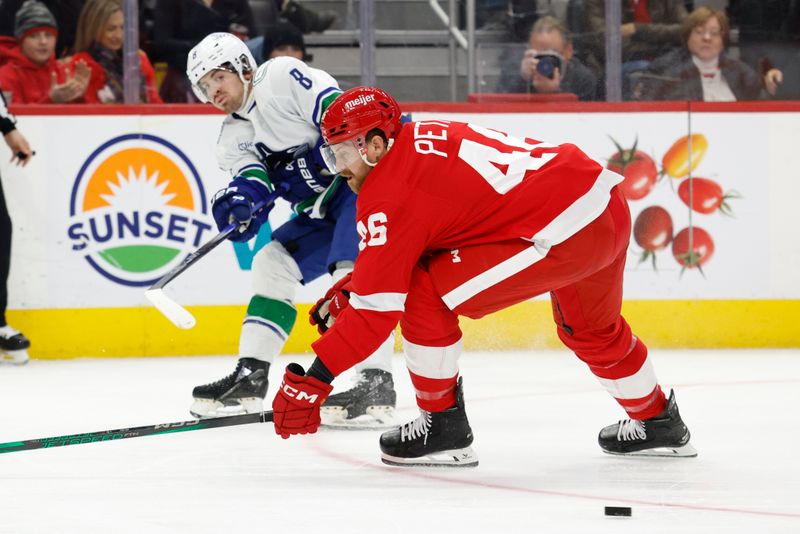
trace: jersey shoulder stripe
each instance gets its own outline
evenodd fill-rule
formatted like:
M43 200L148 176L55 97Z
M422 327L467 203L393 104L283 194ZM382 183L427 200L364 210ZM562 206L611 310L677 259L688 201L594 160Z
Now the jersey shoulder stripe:
M320 126L321 118L327 108L335 98L341 94L341 90L337 87L328 87L319 93L316 99L315 105L312 116L315 125Z

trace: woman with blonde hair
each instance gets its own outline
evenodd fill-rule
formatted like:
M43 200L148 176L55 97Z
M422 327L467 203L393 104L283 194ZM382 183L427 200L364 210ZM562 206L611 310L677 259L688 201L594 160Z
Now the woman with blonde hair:
M70 60L73 64L83 59L91 69L91 76L84 100L87 103L124 103L123 66L122 50L124 37L124 18L121 0L86 0L79 17L74 48L75 53ZM144 51L139 51L139 57L141 76L140 94L139 103L162 103L156 87L154 70Z

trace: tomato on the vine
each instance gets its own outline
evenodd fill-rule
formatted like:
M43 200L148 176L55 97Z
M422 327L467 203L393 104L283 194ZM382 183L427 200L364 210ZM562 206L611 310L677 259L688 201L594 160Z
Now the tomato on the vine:
M618 151L608 160L607 168L622 175L625 179L618 186L625 197L629 200L639 200L645 197L653 189L659 175L655 162L649 155L637 149L638 139L631 149L624 149L612 138Z
M701 266L707 263L711 258L715 249L713 240L708 232L700 227L695 226L685 228L676 234L673 240L672 247L672 253L678 263L684 268L697 268L702 272Z
M685 204L693 210L702 214L711 214L718 210L727 215L731 215L731 210L726 201L731 198L739 198L738 192L732 191L724 194L722 187L714 181L706 178L692 177L681 182L678 188L678 195Z

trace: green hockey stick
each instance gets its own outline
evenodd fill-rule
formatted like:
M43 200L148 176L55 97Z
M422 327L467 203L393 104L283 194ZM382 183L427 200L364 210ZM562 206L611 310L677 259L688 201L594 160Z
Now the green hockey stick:
M40 438L14 442L0 443L0 453L7 453L21 451L107 441L174 433L256 423L273 422L273 411L220 417L136 427L51 437Z

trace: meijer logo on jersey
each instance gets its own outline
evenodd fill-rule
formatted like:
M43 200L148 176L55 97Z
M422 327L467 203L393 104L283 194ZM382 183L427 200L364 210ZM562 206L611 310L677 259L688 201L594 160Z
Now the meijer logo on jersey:
M207 200L201 180L190 160L176 146L161 138L147 134L127 134L112 139L102 144L86 159L75 180L70 200L70 224L68 234L73 250L81 254L96 271L111 281L128 286L149 286L179 263L206 239L212 227L207 221Z
M347 101L344 105L346 111L350 111L357 106L363 105L375 99L375 95L361 95L354 99Z

